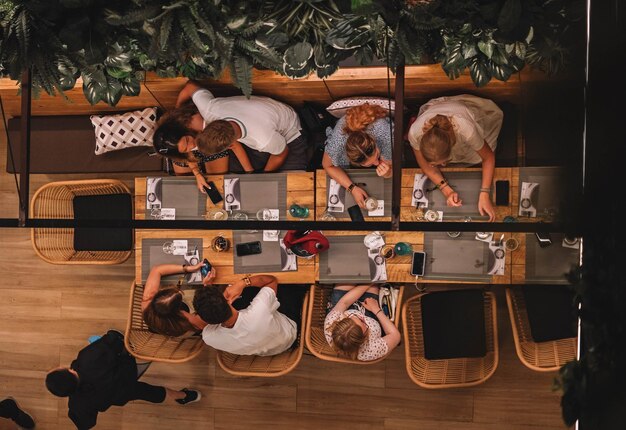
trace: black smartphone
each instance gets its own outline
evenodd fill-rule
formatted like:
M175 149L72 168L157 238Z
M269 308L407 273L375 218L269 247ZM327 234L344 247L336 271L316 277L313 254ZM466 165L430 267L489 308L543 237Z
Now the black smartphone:
M262 253L262 247L260 241L256 241L252 242L242 243L236 245L236 252L237 256L242 256L258 254Z
M221 194L213 181L209 181L208 183L209 187L203 187L208 196L214 205L224 200Z
M509 180L497 180L495 183L495 201L497 206L509 206Z
M206 258L204 259L203 260L203 264L201 267L201 274L203 278L207 276L211 270L213 268L212 267L208 260Z
M535 234L541 248L545 248L551 245L552 243L551 237L549 233L537 232Z
M411 275L418 276L423 276L425 268L425 261L426 253L419 251L417 252L413 252L412 262L411 269Z
M364 221L364 218L360 208L358 205L354 205L349 208L348 207L348 212L352 221Z

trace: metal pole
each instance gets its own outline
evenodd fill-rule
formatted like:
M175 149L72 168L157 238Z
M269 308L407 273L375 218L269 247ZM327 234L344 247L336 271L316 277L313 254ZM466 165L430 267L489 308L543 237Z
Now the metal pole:
M19 223L19 227L25 227L27 223L29 216L28 212L29 208L29 178L30 172L29 168L30 162L30 147L31 93L31 68L22 71L21 86L21 108L20 131L20 143L21 147L20 154L20 188L19 192L20 196Z
M403 140L403 127L404 85L405 67L403 62L396 68L395 85L394 142L392 161L393 167L392 190L392 211L391 226L393 231L398 231L400 227L401 191L402 170Z

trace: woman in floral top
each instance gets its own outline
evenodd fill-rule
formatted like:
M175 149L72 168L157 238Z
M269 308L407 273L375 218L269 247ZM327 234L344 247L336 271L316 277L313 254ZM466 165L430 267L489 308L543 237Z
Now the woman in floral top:
M338 285L334 288L330 301L331 310L326 317L324 325L324 330L327 341L339 355L359 361L371 361L383 357L393 350L400 343L400 334L398 330L381 309L378 301L379 287L371 285ZM382 336L381 324L386 335Z

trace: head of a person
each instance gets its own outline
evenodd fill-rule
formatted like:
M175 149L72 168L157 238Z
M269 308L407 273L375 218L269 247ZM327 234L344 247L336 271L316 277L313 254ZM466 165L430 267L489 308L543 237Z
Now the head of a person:
M381 152L377 146L374 138L369 134L363 131L354 131L349 134L345 147L346 155L352 164L364 167L378 166L380 164Z
M452 123L448 117L443 115L437 115L426 122L423 129L424 133L421 140L420 146L420 150L425 159L433 166L445 166L451 159L451 154L452 148L456 142L456 138Z
M195 146L195 138L198 133L189 128L173 116L166 114L159 121L153 136L153 145L157 153L163 156L179 161L183 161L188 159L187 148Z
M216 154L226 150L231 146L236 137L235 130L228 120L215 120L210 123L204 128L202 132L197 135L196 144L199 150L203 153L209 155Z
M367 325L362 314L361 313L348 313L345 317L334 322L330 328L333 348L338 354L349 358L355 360L357 359L359 349L366 340L368 329Z
M79 379L75 373L68 368L59 368L51 370L47 375L45 382L49 392L58 397L67 397L73 394L77 391L79 384Z
M215 287L207 287L197 290L193 300L193 303L195 310L202 320L209 324L220 324L228 320L232 315L232 308L224 296L223 292L223 288Z
M362 131L373 122L388 115L388 111L377 105L372 105L368 103L366 103L351 108L346 111L345 120L344 133L348 133L358 131Z
M157 333L169 336L181 336L187 332L193 330L193 326L183 314L181 310L183 302L183 295L178 287L167 287L159 290L143 313L144 320L150 329Z

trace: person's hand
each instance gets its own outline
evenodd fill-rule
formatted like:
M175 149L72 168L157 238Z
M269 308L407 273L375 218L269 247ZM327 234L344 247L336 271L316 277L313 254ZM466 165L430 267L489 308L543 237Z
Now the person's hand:
M365 201L368 197L368 194L361 188L357 186L355 186L352 190L352 195L355 201L358 205L359 207L364 208L365 208Z
M195 177L199 191L204 194L206 194L206 192L204 189L204 187L210 188L206 180L203 175L199 174L195 176Z
M245 285L240 285L237 283L229 285L226 289L225 289L223 294L228 303L231 304L240 297L245 287Z
M200 262L194 265L188 265L186 269L186 270L188 273L192 273L197 271L201 269L203 262Z
M495 221L495 211L492 204L490 197L488 193L481 192L479 198L478 205L478 209L481 215L485 216L489 216L489 222Z
M384 178L388 178L391 176L392 172L392 168L390 163L386 160L381 157L378 166L376 167L376 171L377 175Z
M377 300L371 297L367 297L363 302L363 307L364 305L365 309L375 314L376 312L380 310L380 308L379 304Z
M458 193L453 191L453 192L449 194L446 198L447 207L448 206L454 207L458 207L462 206L462 201L459 197Z
M207 275L207 276L202 279L203 286L210 286L212 285L214 280L216 277L216 271L215 267L212 267L210 272Z

